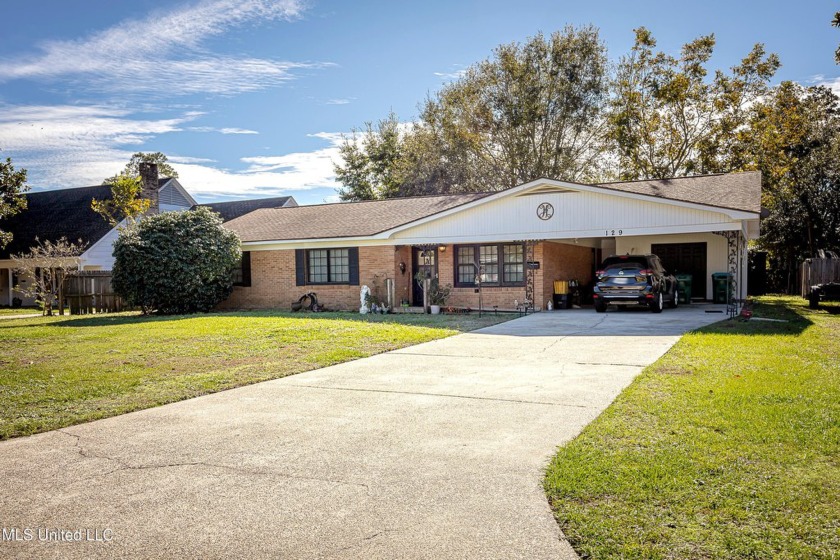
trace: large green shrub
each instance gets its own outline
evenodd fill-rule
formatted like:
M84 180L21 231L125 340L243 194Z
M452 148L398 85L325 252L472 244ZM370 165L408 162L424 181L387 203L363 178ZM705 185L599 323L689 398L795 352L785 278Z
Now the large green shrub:
M121 231L114 245L113 289L130 304L140 306L145 313L154 312L168 314L207 312L232 292L231 272L241 259L240 244L236 234L223 228L220 216L203 207L194 211L170 212L150 216Z

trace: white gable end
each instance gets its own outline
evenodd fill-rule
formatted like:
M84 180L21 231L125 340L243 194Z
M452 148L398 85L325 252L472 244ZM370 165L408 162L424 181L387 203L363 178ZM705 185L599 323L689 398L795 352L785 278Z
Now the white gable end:
M159 200L160 210L164 212L169 211L180 211L188 209L195 205L196 201L192 197L180 184L176 179L169 179L159 191Z
M562 239L662 234L742 229L742 221L731 216L729 211L709 209L701 205L647 200L642 197L623 196L589 191L566 190L561 192L524 192L515 196L500 197L394 233L391 238L406 244L497 241L523 239ZM542 220L538 215L539 208L543 208L543 217L550 213L550 217Z

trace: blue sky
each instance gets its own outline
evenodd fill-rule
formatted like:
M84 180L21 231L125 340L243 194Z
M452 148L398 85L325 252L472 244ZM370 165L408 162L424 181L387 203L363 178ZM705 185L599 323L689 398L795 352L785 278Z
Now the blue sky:
M200 202L292 194L302 204L334 200L335 187L332 166L342 134L381 118L393 109L404 122L416 117L418 103L468 65L488 57L497 44L522 41L540 31L549 33L566 25L597 25L614 61L631 47L636 26L651 28L662 49L676 54L682 44L702 34L714 33L718 41L713 66L727 68L737 63L757 41L780 56L783 65L773 82L827 83L840 92L840 70L832 56L840 41L840 31L829 24L840 3L825 1L716 1L697 2L602 0L598 2L525 0L468 2L428 0L422 2L294 0L215 0L183 2L152 0L41 0L37 2L4 2L4 28L0 41L0 153L29 171L29 183L35 190L91 185L119 171L134 151L163 151L178 168L181 182Z

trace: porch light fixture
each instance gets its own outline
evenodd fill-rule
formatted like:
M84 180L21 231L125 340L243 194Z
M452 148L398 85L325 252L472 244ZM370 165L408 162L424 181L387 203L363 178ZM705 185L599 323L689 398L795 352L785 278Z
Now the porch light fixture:
M441 252L445 252L446 250L446 245L441 245L438 247L438 251Z

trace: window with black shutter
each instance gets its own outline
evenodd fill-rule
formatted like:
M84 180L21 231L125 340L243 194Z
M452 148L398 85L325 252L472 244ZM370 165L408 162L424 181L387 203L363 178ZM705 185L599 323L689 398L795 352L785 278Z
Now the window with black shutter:
M522 244L485 244L481 245L456 245L455 250L455 286L473 286L476 275L481 269L481 281L484 286L524 286L525 275L524 249Z
M238 267L233 270L232 275L233 285L247 287L251 286L251 271L250 252L244 250L241 255L241 259Z
M358 247L345 248L296 250L296 277L297 285L342 284L359 285Z

